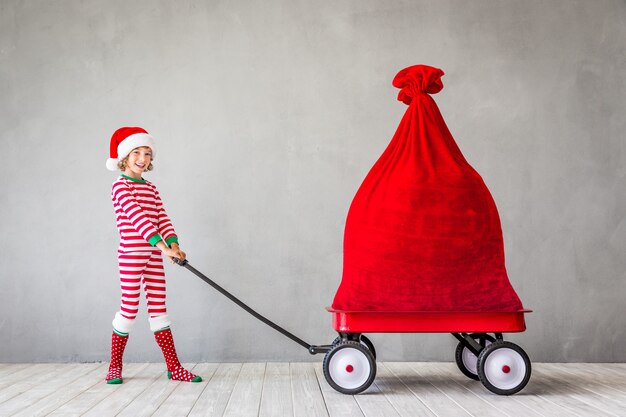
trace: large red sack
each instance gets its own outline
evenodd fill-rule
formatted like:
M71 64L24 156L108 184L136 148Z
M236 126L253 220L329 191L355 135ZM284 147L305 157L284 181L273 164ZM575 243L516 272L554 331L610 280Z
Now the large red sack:
M401 89L398 96L408 107L389 145L367 175L354 198L349 211L345 227L343 277L332 306L335 310L358 311L490 311L506 312L522 310L522 304L509 282L505 266L502 232L498 212L492 197L479 174L468 164L449 131L435 102L431 96L442 89L442 70L424 65L416 65L399 71L392 84Z

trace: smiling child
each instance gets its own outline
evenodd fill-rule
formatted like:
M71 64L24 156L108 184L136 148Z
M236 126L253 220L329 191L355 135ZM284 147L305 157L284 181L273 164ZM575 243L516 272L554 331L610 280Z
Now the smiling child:
M140 294L142 285L146 296L150 327L165 358L169 379L191 382L200 382L202 379L183 368L177 357L166 309L166 283L163 265L162 254L166 255L172 263L174 257L184 260L186 256L179 246L178 239L171 221L166 213L159 194L155 186L143 178L144 173L153 169L152 162L155 156L155 146L153 137L140 127L122 127L113 134L110 145L110 157L105 165L112 171L120 170L123 174L113 183L111 196L113 203L120 240L118 255L121 292L121 305L112 322L113 328L110 367L105 381L110 384L122 384L122 356L138 311Z

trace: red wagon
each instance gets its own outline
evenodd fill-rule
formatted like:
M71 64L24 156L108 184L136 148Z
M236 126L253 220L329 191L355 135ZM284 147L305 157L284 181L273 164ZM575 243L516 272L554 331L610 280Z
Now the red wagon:
M324 359L324 373L329 384L340 392L354 394L365 390L373 381L376 371L374 346L364 333L417 332L451 333L459 341L455 356L457 365L467 377L481 381L491 392L507 395L517 392L527 384L531 371L530 361L522 348L503 339L502 333L525 331L524 307L509 281L505 266L502 230L495 202L481 176L466 160L448 128L432 96L443 89L441 69L423 65L416 65L400 70L392 84L400 90L397 98L408 106L392 139L366 176L353 199L347 216L344 237L343 275L331 308L334 329L339 335Z
M332 322L334 330L339 334L324 358L323 367L325 378L334 389L345 394L354 394L362 392L373 383L376 373L376 351L372 342L363 333L450 333L459 340L455 354L455 361L462 373L471 379L480 380L487 389L499 395L510 395L519 391L528 383L531 372L531 362L523 349L514 343L503 340L503 333L521 332L526 329L524 315L532 310L524 310L508 312L402 312L342 311L326 308L333 316Z

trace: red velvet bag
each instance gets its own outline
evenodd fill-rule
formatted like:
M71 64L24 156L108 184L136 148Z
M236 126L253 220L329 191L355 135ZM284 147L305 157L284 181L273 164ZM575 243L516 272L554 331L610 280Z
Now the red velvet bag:
M522 310L522 304L509 282L506 271L501 226L494 200L479 174L468 164L449 131L435 102L430 95L442 90L442 70L424 65L416 65L399 71L392 84L401 90L397 99L409 105L389 145L367 175L354 198L347 216L344 239L344 263L342 280L333 303L333 309L351 311L491 311L506 312Z

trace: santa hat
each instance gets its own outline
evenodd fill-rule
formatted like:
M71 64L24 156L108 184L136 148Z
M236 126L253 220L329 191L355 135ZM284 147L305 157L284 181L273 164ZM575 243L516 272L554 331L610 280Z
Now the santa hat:
M152 152L152 160L155 156L155 147L154 138L148 134L146 130L140 127L122 127L115 131L111 138L110 145L110 157L106 162L107 169L115 172L118 168L118 162L126 157L134 149L138 147L145 146L151 148Z

